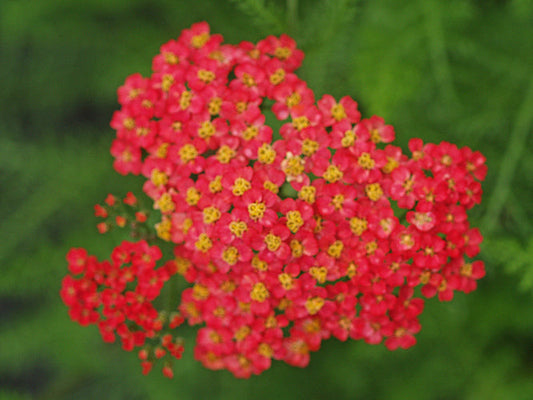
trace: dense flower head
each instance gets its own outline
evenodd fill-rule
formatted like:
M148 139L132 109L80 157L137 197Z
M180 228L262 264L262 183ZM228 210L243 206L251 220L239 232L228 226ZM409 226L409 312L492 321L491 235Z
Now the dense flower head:
M363 119L355 101L349 95L337 100L328 94L316 100L312 90L295 73L304 56L291 38L270 36L258 43L224 44L221 35L211 34L208 24L199 22L165 45L154 59L152 76L131 75L117 93L122 108L113 115L111 125L117 132L111 148L116 172L142 174L147 180L142 188L162 217L154 226L159 238L174 244L175 259L155 269L160 252L145 242L121 244L112 255L112 261L100 263L83 250L73 249L68 255L70 274L65 279L61 293L73 319L82 324L98 323L105 341L112 341L117 333L128 351L156 337L163 343L154 354L144 347L139 356L146 373L154 359L169 355L180 357L183 347L170 335L183 319L191 325L200 325L194 356L208 368L230 370L236 377L248 377L269 368L273 359L304 368L323 340L334 337L340 340L359 339L371 344L384 343L390 350L414 346L424 302L413 290L419 285L423 296L449 301L456 291L471 292L484 274L483 262L469 260L478 254L481 234L469 225L466 211L481 201L481 182L487 173L483 155L447 142L431 144L415 138L409 142L410 156L394 145L394 128L378 116ZM156 311L152 303L172 273L180 273L190 284L173 310L164 310L180 317L162 324L161 312ZM94 208L97 216L107 219L112 213L114 202ZM269 113L283 121L278 133L265 123ZM146 211L136 211L136 223L146 222ZM136 198L129 194L123 203L136 207ZM173 375L168 363L162 369L166 376ZM137 282L135 290L128 282Z

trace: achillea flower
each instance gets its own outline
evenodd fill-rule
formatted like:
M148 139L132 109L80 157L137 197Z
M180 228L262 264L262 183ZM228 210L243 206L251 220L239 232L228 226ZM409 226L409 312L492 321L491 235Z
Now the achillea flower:
M487 173L482 154L449 143L425 144L419 138L409 141L410 156L392 144L395 129L376 116L362 120L355 101L347 95L338 101L326 94L316 103L314 93L294 72L304 57L291 38L270 36L256 45L245 41L237 46L222 44L222 36L211 34L207 23L198 23L161 47L152 64L154 73L146 79L134 73L117 92L121 108L113 116L111 124L118 134L111 147L116 172L142 174L147 180L142 188L162 217L154 226L147 225L148 213L130 192L122 204L111 198L95 209L96 215L107 220L99 225L101 233L115 226L131 226L137 238L158 238L174 243L174 258L157 267L163 253L145 240L121 243L111 255L111 261L98 261L82 249L72 249L67 256L70 274L64 279L61 294L72 319L83 325L97 324L106 343L119 337L125 350L138 348L144 375L162 358L164 376L173 377L171 359L182 357L183 343L176 329L184 322L200 326L194 356L209 369L227 369L243 379L268 369L273 359L304 368L323 340L330 338L362 340L373 345L383 342L391 350L415 345L424 300L415 296L414 287L420 285L423 296L451 300L455 291L471 292L484 274L483 262L468 260L479 253L480 231L470 226L465 212L481 200L481 182ZM177 273L192 285L181 293L181 301L158 311L154 305L166 282ZM284 121L278 133L266 124L264 110L269 104L275 116ZM394 215L397 208L408 210L404 218Z

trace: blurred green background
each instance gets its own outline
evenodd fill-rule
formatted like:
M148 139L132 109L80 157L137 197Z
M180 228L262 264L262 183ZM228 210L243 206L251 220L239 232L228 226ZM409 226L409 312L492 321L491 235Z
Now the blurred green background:
M297 399L533 399L533 159L529 151L533 144L533 2L529 0L378 0L370 1L276 0L206 1L86 0L78 2L59 0L1 0L0 5L0 257L0 399ZM452 303L427 302L416 347L391 353L383 346L373 346L360 342L327 341L312 357L310 367L301 370L277 363L265 373L247 380L236 380L230 373L209 371L193 360L191 343L182 361L175 364L175 378L169 381L156 370L144 378L135 355L123 352L118 345L104 345L95 327L83 328L70 321L58 293L66 268L65 255L69 248L82 246L103 259L122 240L122 235L101 236L96 232L92 206L110 193L140 192L141 181L133 176L123 177L113 171L109 147L114 134L108 124L117 105L116 90L130 73L150 74L151 60L161 46L196 21L209 21L213 32L224 34L225 42L256 41L269 34L290 33L307 55L299 72L316 94L350 95L357 100L365 118L377 113L396 128L398 143L404 147L411 136L438 143L443 139L484 152L490 170L484 186L484 201L470 213L473 226L480 226L486 239L480 256L487 264L487 275L471 295L457 294Z

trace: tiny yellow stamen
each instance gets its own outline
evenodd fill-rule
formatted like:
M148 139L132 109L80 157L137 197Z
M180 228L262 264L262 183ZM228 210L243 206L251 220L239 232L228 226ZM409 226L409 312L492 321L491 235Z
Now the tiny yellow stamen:
M327 276L327 268L324 266L314 266L309 269L310 276L311 275L318 283L322 284L326 282Z
M278 279L282 286L285 290L289 290L293 288L293 280L291 276L289 274L285 273L282 273L278 275Z
M375 161L374 161L369 153L364 152L361 155L358 159L358 163L361 168L368 170L372 169L375 165Z
M366 193L370 200L375 201L379 200L382 196L383 195L383 191L379 183L376 183L378 182L366 185L365 189L365 193Z
M186 201L189 205L193 206L197 204L201 197L201 193L195 188L193 187L189 187L191 188L187 189L186 196Z
M271 295L266 287L262 282L257 282L254 286L250 294L250 298L255 301L259 302L263 302Z
M281 238L271 233L270 233L268 234L267 234L264 240L267 245L268 250L273 251L273 252L278 250L281 245Z
M260 271L266 271L268 268L268 266L266 262L262 260L257 256L254 256L252 259L251 264L254 268Z
M219 148L219 149L216 156L218 161L224 164L225 164L229 163L234 156L235 156L236 152L228 146L224 145Z
M304 222L301 215L299 211L295 210L294 210L287 212L287 218L286 225L289 230L293 233L296 233L304 223Z
M198 130L198 134L200 138L204 139L208 139L212 137L216 132L215 126L213 125L211 121L205 121L203 122L202 122L201 126Z
M334 243L329 246L328 251L327 251L330 256L335 258L339 258L342 253L344 247L344 243L340 240L336 240Z
M272 164L274 161L276 157L276 153L272 147L272 146L266 143L264 143L258 150L258 161L264 164Z
M266 207L264 203L260 202L255 202L248 205L248 209L249 215L252 220L256 221L262 218L266 209Z
M171 195L168 193L163 193L156 203L155 206L156 209L160 209L161 212L165 214L174 211L175 207L175 204L173 203Z
M222 185L221 180L222 176L218 175L213 180L209 182L209 189L211 193L217 193L221 191L222 191Z
M234 247L230 246L223 251L222 258L224 261L230 265L232 265L236 264L239 259L239 254L238 250Z
M322 307L323 307L324 303L324 299L321 297L312 297L307 300L305 306L310 315L313 315L319 312Z
M332 116L336 121L340 121L343 119L347 117L345 110L342 104L338 103L331 108L331 112Z
M151 182L156 186L160 186L165 185L168 181L168 177L165 173L161 171L156 168L152 170L151 177Z
M299 199L303 200L308 203L311 204L315 202L316 188L313 186L303 186L301 190L299 191L298 196Z
M323 176L327 181L333 183L339 180L343 177L343 172L340 170L334 165L329 165Z
M305 116L300 116L295 118L294 118L292 122L293 127L297 130L300 131L306 128L310 125L310 123L309 119Z
M306 156L311 156L317 152L319 148L319 144L315 141L307 138L303 140L302 147L302 153Z
M201 233L198 239L195 243L196 248L201 251L205 253L206 252L212 247L212 242L210 238L205 233Z
M247 231L247 226L245 222L241 221L233 221L229 224L229 228L232 233L236 236L240 238L245 233L243 232Z
M182 162L185 163L195 160L198 155L198 152L194 145L190 144L185 144L179 151L179 155Z
M210 207L206 207L203 211L203 220L205 224L211 224L217 221L221 216L221 211L216 208L212 206L208 206Z
M247 191L251 188L251 186L250 182L241 177L238 177L234 182L233 188L232 189L232 193L236 196L241 196Z
M281 68L278 68L274 73L270 75L269 79L271 84L273 85L277 85L282 82L285 78L285 70Z
M216 77L214 73L212 71L208 70L200 69L197 74L198 79L200 79L203 83L208 84L212 82L215 78Z

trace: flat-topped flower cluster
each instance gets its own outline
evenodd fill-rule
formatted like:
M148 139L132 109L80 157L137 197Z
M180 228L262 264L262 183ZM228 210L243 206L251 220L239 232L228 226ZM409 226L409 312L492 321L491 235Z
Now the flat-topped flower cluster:
M180 358L183 347L177 328L183 321L199 326L194 356L210 369L228 369L237 377L249 377L270 367L272 358L303 368L324 339L361 339L371 344L384 343L390 350L414 346L424 301L418 294L450 301L456 291L471 292L484 274L483 262L469 260L478 254L482 234L468 223L466 211L481 201L481 182L486 174L485 158L478 152L448 143L424 144L420 138L409 141L410 157L393 144L394 129L377 116L362 120L355 101L347 96L338 101L328 94L317 100L312 90L294 73L304 56L289 36L268 37L256 44L245 42L235 45L223 44L221 35L211 34L207 23L198 23L161 47L160 53L153 60L153 73L148 79L134 73L117 92L122 108L113 115L111 126L118 132L111 148L115 169L122 174L141 174L147 178L143 188L162 217L155 227L158 237L175 244L175 258L156 268L161 251L145 241L125 242L114 251L111 261L99 262L81 249L73 249L68 256L71 275L65 278L62 297L71 309L71 317L82 324L98 323L105 341L113 341L118 334L126 350L139 347L145 373L157 358ZM164 283L178 272L192 285L184 290L174 310L157 310L152 306ZM96 208L102 218L114 213L115 198ZM265 121L274 116L283 123L276 132ZM143 224L147 215L137 211L136 221ZM114 218L117 225L127 224L123 216ZM172 370L166 362L163 373L171 377ZM131 194L124 201L130 206L136 206ZM105 231L110 223L101 223L100 230Z

